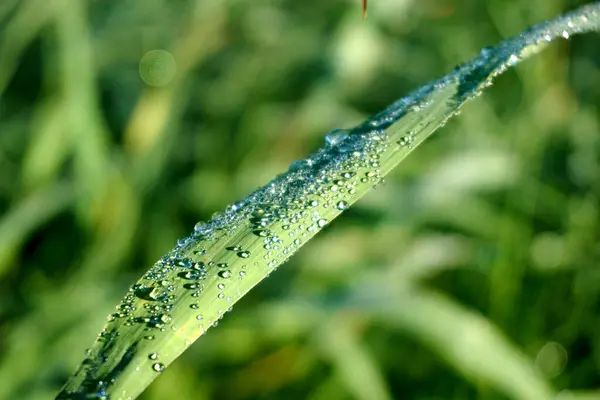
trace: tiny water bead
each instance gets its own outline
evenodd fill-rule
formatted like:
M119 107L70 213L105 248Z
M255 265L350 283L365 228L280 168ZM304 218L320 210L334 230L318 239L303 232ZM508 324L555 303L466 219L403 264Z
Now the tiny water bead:
M512 54L508 59L508 63L507 61L508 66L512 66L518 63L520 59L518 55L514 54Z
M232 275L231 271L229 270L218 271L218 276L224 279L227 279L231 277Z
M250 252L248 251L239 251L237 254L238 257L243 258L248 258L250 256Z
M345 210L348 206L348 202L344 201L340 201L336 204L336 208L339 210Z
M193 264L193 261L188 258L183 258L179 259L174 259L173 261L175 265L180 267L187 268L191 268Z
M177 240L177 246L181 248L183 248L189 244L190 242L190 238L186 237L184 237Z
M414 139L414 135L412 134L408 134L410 135L403 136L399 141L398 139L397 144L401 146L410 147L412 144Z
M327 145L333 147L338 145L344 141L349 135L348 130L344 129L336 129L327 134L325 140L325 141Z
M203 221L199 221L201 222L196 223L194 227L194 231L199 234L203 234L202 235L210 233L211 230L210 225Z
M197 271L204 271L205 269L205 264L202 262L197 262L192 265L192 268Z
M158 359L158 354L156 353L152 353L148 355L148 357L150 360L154 360Z
M163 363L159 362L152 364L152 369L157 372L163 372L165 368L165 365Z
M485 58L489 57L494 54L494 47L490 46L484 46L480 51L480 55Z
M264 229L255 229L257 230L253 230L253 234L260 237L267 237L269 233L269 231Z
M202 275L195 271L188 271L179 274L180 277L187 280L198 280L201 276Z
M183 287L186 289L192 290L196 290L200 288L200 285L195 283L193 284L188 283L183 285Z

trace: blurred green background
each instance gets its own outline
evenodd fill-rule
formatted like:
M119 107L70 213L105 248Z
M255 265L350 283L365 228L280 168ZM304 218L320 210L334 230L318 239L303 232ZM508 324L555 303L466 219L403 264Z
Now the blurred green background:
M129 285L197 223L263 184L321 145L326 131L355 125L401 96L476 55L479 49L586 2L561 0L506 1L502 0L370 0L368 18L362 22L360 0L1 0L0 11L0 399L51 399L76 367ZM493 363L501 380L506 348L523 353L522 361L567 399L600 399L600 38L594 34L559 43L507 74L397 168L378 189L364 198L237 304L221 323L195 344L142 395L141 399L419 399L506 399L512 389L501 390L461 371L462 353L453 351L452 344L493 325L503 332L504 347L484 342L473 348L478 361ZM377 316L350 308L336 292L374 276L391 277L421 293L412 300L427 330L444 340L423 340L423 334L390 312ZM439 307L425 300L432 296L439 300Z

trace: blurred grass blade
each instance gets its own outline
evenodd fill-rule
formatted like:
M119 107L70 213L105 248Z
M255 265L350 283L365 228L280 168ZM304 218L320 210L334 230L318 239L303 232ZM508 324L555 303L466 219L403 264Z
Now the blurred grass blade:
M102 332L78 370L63 388L58 398L97 398L128 399L137 397L158 375L255 285L267 276L335 217L378 184L385 175L432 133L458 112L461 106L491 84L493 78L554 39L600 28L600 4L594 3L567 15L537 26L493 48L485 48L477 58L456 68L452 73L417 90L351 130L335 130L327 136L325 146L306 159L294 162L287 171L247 197L229 207L206 224L198 224L191 235L180 240L177 246L160 260L133 286L111 316Z
M337 315L326 322L317 336L318 344L322 354L331 362L339 379L351 394L353 399L362 400L388 400L393 398L390 393L382 373L379 369L374 357L361 344L361 334L364 327L360 320L350 315Z
M70 206L73 201L73 188L68 184L61 181L42 187L32 192L11 209L7 210L0 220L0 278L6 274L13 259L16 253L27 236L37 228L53 217L62 212Z
M547 400L555 398L550 388L532 362L504 337L501 331L481 316L460 306L447 298L424 290L408 287L398 290L398 286L381 279L375 285L358 289L360 294L352 304L367 310L370 314L385 320L407 331L414 339L423 343L445 359L464 376L477 384L484 383L505 394L511 399L528 400ZM378 293L376 297L370 293Z
M0 98L9 84L11 78L15 73L18 67L18 62L27 47L35 38L41 29L53 19L56 15L60 15L67 3L62 1L42 2L35 0L28 0L19 2L19 12L16 17L5 22L0 19L0 61ZM0 7L1 14L8 14L11 1L7 2L3 1Z
M600 399L600 390L594 390L590 391L565 391L561 392L557 398L557 400L595 400Z

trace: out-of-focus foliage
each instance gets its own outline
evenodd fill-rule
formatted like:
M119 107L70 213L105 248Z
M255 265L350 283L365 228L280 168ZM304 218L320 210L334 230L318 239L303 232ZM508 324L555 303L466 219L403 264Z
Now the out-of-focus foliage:
M358 1L125 0L121 1L6 0L0 9L0 399L44 399L53 396L80 360L129 284L199 221L262 184L321 144L323 134L333 128L354 125L401 95L473 56L482 47L571 8L578 3L555 0L470 2L380 0L369 2L369 18L361 23ZM386 183L359 203L238 304L237 308L162 374L141 398L322 399L499 399L505 397L473 379L464 359L488 360L499 379L513 368L506 355L518 348L523 355L520 366L531 366L557 391L569 389L581 399L599 396L600 343L599 168L600 40L592 35L553 47L506 76L389 177ZM397 282L400 315L388 306L377 314L349 309L338 294L362 279L377 287L377 275L390 287Z

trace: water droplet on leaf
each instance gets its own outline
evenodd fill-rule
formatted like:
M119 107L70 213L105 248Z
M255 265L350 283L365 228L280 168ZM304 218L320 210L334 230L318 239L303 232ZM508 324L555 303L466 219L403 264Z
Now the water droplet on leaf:
M152 366L152 369L157 372L163 372L165 368L164 364L159 362L158 363L154 363Z
M335 129L328 134L325 139L327 145L330 146L336 146L343 142L348 136L348 131L345 129Z
M218 276L224 279L227 279L231 277L232 275L231 271L227 270L223 270L225 271L220 271L218 272Z
M348 207L348 203L345 201L340 201L336 204L336 208L340 210L344 210Z
M241 251L236 254L241 258L248 258L250 256L250 252L248 251Z

